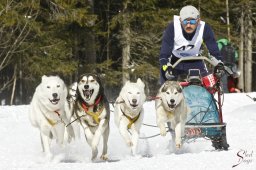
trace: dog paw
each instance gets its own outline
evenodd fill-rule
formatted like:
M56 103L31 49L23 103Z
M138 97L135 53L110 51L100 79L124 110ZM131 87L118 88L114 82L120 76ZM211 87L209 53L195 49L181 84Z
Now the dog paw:
M94 151L92 148L92 155L91 160L94 161L95 161L96 158L98 154L98 152L97 147Z
M100 159L104 160L105 161L109 160L108 159L107 155L101 155Z
M132 141L128 141L127 144L129 147L132 147L133 145Z
M162 136L166 136L167 132L164 130L165 131L160 131L160 135Z
M180 144L176 144L176 149L180 149L181 148L181 144L179 143Z

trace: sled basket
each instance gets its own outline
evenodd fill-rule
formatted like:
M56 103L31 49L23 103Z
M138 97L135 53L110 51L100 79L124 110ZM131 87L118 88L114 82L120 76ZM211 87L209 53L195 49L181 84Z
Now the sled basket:
M185 138L187 139L203 137L207 137L211 139L218 138L226 135L226 125L225 123L221 124L217 123L197 124L193 123L187 123L185 126Z

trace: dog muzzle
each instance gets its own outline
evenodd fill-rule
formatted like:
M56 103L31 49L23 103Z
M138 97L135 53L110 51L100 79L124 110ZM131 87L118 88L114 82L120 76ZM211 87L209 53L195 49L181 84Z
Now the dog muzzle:
M83 90L83 94L87 100L91 100L90 99L94 91L93 89L91 90Z
M55 99L50 100L49 98L49 100L53 105L57 105L60 100L60 99L55 98Z
M167 102L168 107L172 110L174 110L176 106L176 104L174 103L169 103Z

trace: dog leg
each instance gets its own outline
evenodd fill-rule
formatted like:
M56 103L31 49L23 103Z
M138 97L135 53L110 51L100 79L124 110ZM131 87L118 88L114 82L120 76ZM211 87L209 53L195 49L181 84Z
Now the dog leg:
M162 136L166 136L167 132L166 133L165 122L167 122L167 118L164 114L166 113L165 112L164 109L160 108L158 108L157 113L156 119L157 125L160 129L160 135ZM164 113L163 115L162 113Z
M98 154L98 149L96 148L93 149L92 147L92 155L91 159L93 162L96 158Z
M74 139L80 139L80 126L76 121L72 123L72 126L74 131L74 135L75 135ZM73 122L73 119L72 120Z
M100 122L98 127L94 134L92 141L92 148L97 148L99 142L101 137L105 130L107 125L107 121L106 119L102 119Z
M94 136L89 127L85 124L82 124L85 126L82 126L84 130L84 134L87 142L91 148L92 150L92 155L91 159L93 162L96 158L98 154L98 150L96 146L96 148L91 146L93 145L92 143Z
M64 144L64 140L65 126L62 124L57 124L53 129L54 134L56 135L56 139L58 144L63 145Z
M71 126L66 127L65 130L65 135L68 142L69 143L73 140L71 139L75 139L75 135L74 131L73 126L69 125Z
M132 155L136 155L137 153L137 147L139 135L139 133L136 129L132 129L132 133L131 131L132 135L132 137L131 135L133 146L131 147L132 151Z
M176 125L175 130L176 140L175 138L176 148L179 149L180 149L182 144L181 137L182 133L181 130L182 132L181 127L181 123L180 122Z
M86 126L86 123L82 122L80 123L84 131L84 134L87 142L91 147L92 144L93 134L87 124Z
M124 118L120 120L120 124L119 129L121 135L125 141L128 146L131 147L133 144L130 138L130 136L128 132L127 126L128 124L127 120L125 120L127 121L123 120L127 118Z
M46 153L47 158L48 157L52 157L52 154L50 150L50 141L49 137L42 133L42 132L40 133L41 139L41 141L43 152Z
M166 136L167 132L166 131L165 125L162 121L158 121L157 125L160 129L160 135L162 136Z
M175 140L175 131L172 129L176 129L171 125L174 123L168 122L167 121L167 125L172 138L172 140L171 140L169 145L170 147L170 151L174 151L176 147Z
M103 160L108 160L107 153L108 146L107 142L108 144L109 132L109 124L107 128L106 128L104 133L103 134L103 149L102 154L100 158Z

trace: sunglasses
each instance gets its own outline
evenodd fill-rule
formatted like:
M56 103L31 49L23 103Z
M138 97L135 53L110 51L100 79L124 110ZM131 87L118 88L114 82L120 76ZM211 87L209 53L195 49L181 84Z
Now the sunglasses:
M181 22L185 25L187 25L189 22L189 24L194 25L198 22L197 21L196 19L186 20L186 19Z

